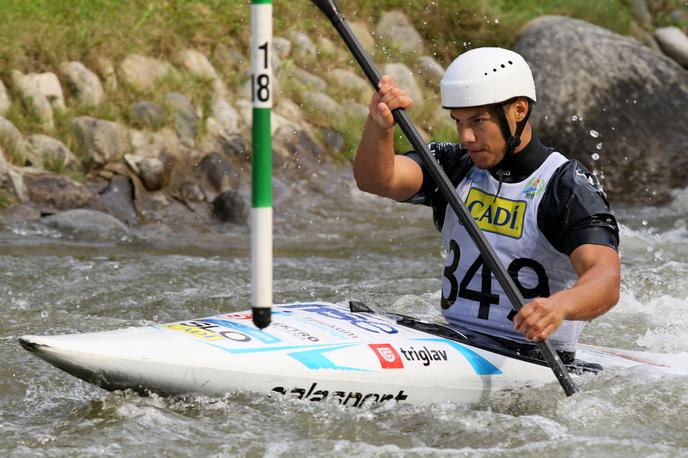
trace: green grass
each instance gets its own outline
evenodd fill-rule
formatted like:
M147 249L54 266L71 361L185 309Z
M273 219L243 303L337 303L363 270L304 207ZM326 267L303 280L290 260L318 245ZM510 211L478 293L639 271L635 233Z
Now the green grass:
M0 154L4 153L4 157L11 163L16 165L23 166L26 160L21 147L11 135L5 132L0 132Z
M144 100L153 102L167 108L165 117L159 125L154 126L156 130L165 126L174 127L174 118L172 110L166 106L165 95L171 92L180 92L187 96L196 107L200 107L203 113L208 113L212 94L210 82L189 73L183 70L179 70L179 75L175 76L171 75L158 80L154 91L147 92L138 90L121 82L117 91L107 93L104 102L95 107L79 105L75 99L67 99L67 111L53 110L55 128L51 131L47 131L42 127L39 119L29 110L17 103L12 104L6 116L25 136L34 133L43 133L61 139L71 151L77 151L72 125L72 119L82 116L88 116L100 119L123 123L133 127L137 127L131 117L131 108L134 103ZM205 125L202 119L199 125L199 136L203 136Z
M632 17L627 2L620 0L499 0L495 1L479 0L472 1L452 0L435 0L431 2L424 0L361 0L354 2L342 2L342 9L349 20L360 20L370 23L376 23L384 11L396 8L405 12L413 20L413 24L426 41L428 50L446 66L463 50L481 46L499 46L512 47L516 41L519 30L529 21L543 14L555 14L579 18L622 34L628 34Z
M249 1L243 0L0 0L0 75L6 76L11 68L29 71L54 69L62 61L68 59L90 63L97 55L104 55L116 61L132 51L158 57L171 57L177 50L190 46L210 54L218 44L234 47L246 55L250 31ZM352 0L339 2L346 19L368 22L371 29L384 11L397 8L406 12L428 43L429 51L436 54L445 64L464 48L486 45L512 45L520 28L528 21L542 14L560 14L580 18L621 33L628 33L631 17L627 3L621 0L550 0L544 1L522 0L473 1L453 0ZM339 43L336 33L319 11L306 0L275 0L274 5L274 34L285 35L288 30L303 30L314 36L325 36ZM678 0L655 0L650 2L658 14L680 4Z
M27 72L56 71L61 61L78 60L93 69L98 56L108 57L116 66L125 56L134 52L171 61L178 50L193 47L209 56L231 91L237 91L246 78L250 32L250 2L246 0L0 0L0 77L9 86L11 69ZM372 33L383 12L395 9L404 11L425 40L427 53L433 55L445 66L465 49L490 45L512 47L522 27L531 20L543 14L557 14L579 18L623 34L629 33L632 16L628 0L432 0L341 0L340 7L347 20L366 22ZM141 93L123 85L115 92L108 92L104 103L96 108L69 106L68 112L56 115L56 130L52 133L72 148L71 121L76 116L87 115L130 124L130 107L136 101L147 100L162 104L166 93L174 90L185 94L206 113L210 101L208 84L182 72L180 78L165 78L152 93ZM342 52L337 55L323 56L311 62L284 62L285 66L296 65L319 75L332 68L352 68L360 75L332 26L308 0L274 0L273 34L285 37L290 30L305 31L314 39L320 36L331 39ZM26 135L41 131L38 121L16 102L7 116ZM414 120L435 138L449 139L453 136L451 124L426 122L428 112L412 113ZM649 9L659 18L682 5L682 0L648 0ZM346 119L339 128L343 133L348 150L353 150L362 126ZM223 48L236 50L246 57L241 65L223 63L213 52ZM411 63L411 58L391 49L384 53L376 52L373 59L380 65L392 61ZM285 81L281 88L282 96L301 101L305 88L293 81ZM408 147L401 138L394 141L400 151ZM336 99L356 98L356 94L338 94Z
M342 149L334 158L337 161L341 163L349 161L353 159L357 147L360 140L363 127L365 120L351 116L347 116L339 123L332 127L341 134L344 140L344 145Z
M246 37L248 32L247 12L249 8L241 2L232 0L170 0L162 1L140 0L0 0L0 67L3 73L14 67L24 71L54 68L64 59L77 60L87 63L99 55L104 55L114 60L119 60L128 53L138 52L158 57L169 57L177 50L190 45L209 53L217 43L234 44L236 38Z
M16 203L16 198L10 193L2 189L0 189L0 209L2 209L6 208L15 203Z

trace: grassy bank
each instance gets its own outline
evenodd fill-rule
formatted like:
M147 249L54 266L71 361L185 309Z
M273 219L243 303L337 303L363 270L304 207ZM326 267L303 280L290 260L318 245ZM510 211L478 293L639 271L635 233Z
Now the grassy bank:
M53 68L63 60L70 59L87 62L101 53L115 60L131 52L138 52L161 57L169 56L177 49L191 45L207 53L220 43L238 47L245 52L250 26L248 1L231 0L0 0L0 74L6 74L12 67L26 71ZM555 0L540 2L527 0L469 1L445 0L341 0L341 7L348 19L374 23L384 11L396 8L404 10L442 61L446 63L466 44L471 47L482 45L511 45L519 28L529 20L542 14L563 14L587 20L620 33L627 33L631 19L628 7L622 0L599 1L589 0ZM331 37L333 33L315 8L306 0L274 0L275 35L283 34L289 29L304 29Z
M96 68L97 57L104 56L116 64L129 54L135 52L172 61L177 50L194 47L209 56L231 89L238 89L248 68L247 58L238 66L227 66L214 57L219 49L234 49L246 57L250 32L250 2L246 0L0 0L0 77L9 87L11 69L27 72L56 71L60 63L69 60L82 61L87 67ZM371 31L384 11L399 9L405 12L425 39L428 52L446 65L463 50L480 46L496 45L509 47L514 44L519 31L529 20L544 14L560 14L582 19L625 35L631 30L632 15L627 0L555 0L543 1L521 0L470 1L454 0L339 0L342 11L349 20L367 22ZM208 102L205 82L197 80L182 71L181 78L162 82L152 94L141 94L125 86L107 94L107 101L95 110L74 107L57 117L55 135L69 144L70 121L75 116L84 114L127 123L131 104L142 99L161 102L165 93L174 90L187 94L197 106L204 107ZM289 30L304 30L314 37L323 36L340 43L333 29L308 0L274 0L274 34L284 36ZM7 116L25 134L40 132L39 123L16 102ZM681 0L652 0L647 3L656 17L682 5ZM333 66L349 66L348 57L339 55L339 59L305 66L313 72ZM374 55L378 63L404 59L392 50ZM355 142L358 134L345 125L347 143ZM298 91L283 94L298 99Z

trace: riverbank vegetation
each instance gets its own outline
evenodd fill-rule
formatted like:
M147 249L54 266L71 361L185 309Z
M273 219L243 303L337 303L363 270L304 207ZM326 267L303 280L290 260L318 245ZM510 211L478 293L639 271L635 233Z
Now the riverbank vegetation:
M231 92L238 93L248 77L248 53L250 34L250 1L243 0L0 0L0 77L7 86L12 83L11 70L26 72L55 72L63 61L80 61L90 68L98 68L98 58L105 57L115 64L133 52L170 61L180 49L195 48L210 57ZM424 39L428 52L445 67L461 50L482 46L513 46L520 30L528 21L545 14L556 14L579 18L621 34L632 34L633 14L629 0L551 0L544 2L525 0L470 1L454 0L340 0L340 7L349 21L365 22L371 32L384 12L395 9L404 11ZM179 77L161 81L152 93L142 94L126 84L108 92L106 101L97 107L70 106L68 112L57 115L54 134L71 146L69 133L73 117L84 115L130 124L129 109L133 102L144 99L163 104L165 95L173 90L186 94L196 106L203 107L210 102L207 82L182 72ZM313 37L324 37L340 43L333 28L308 0L274 0L274 36L285 36L291 31L304 31ZM21 105L14 103L5 116L24 133L42 131L37 119ZM333 65L348 66L348 57L340 55L310 63L293 62L318 75ZM681 0L650 0L647 5L653 17L659 18L683 4ZM347 120L337 128L343 134L349 154L358 137L361 123ZM413 56L404 56L397 49L383 49L372 56L380 64L391 62L410 62ZM284 85L281 95L299 102L302 96L297 85ZM430 107L418 114L423 119L433 116ZM453 127L439 126L441 133L451 134ZM405 140L398 134L398 149L405 149ZM229 63L218 56L230 56Z
M54 68L65 60L88 61L98 55L106 55L113 60L132 52L167 58L176 50L190 45L204 51L210 51L220 43L245 51L250 31L249 2L236 0L36 0L27 1L0 0L0 76L15 68L25 71ZM342 0L339 5L348 20L375 23L383 12L396 8L403 10L413 20L416 27L442 63L447 64L462 46L495 45L512 45L519 29L528 21L543 14L559 14L579 18L622 34L628 34L632 18L629 2L621 0L552 0L545 2L534 2L529 0L467 1L445 0ZM334 37L334 33L320 14L307 0L274 0L274 34L281 35L292 28ZM652 0L647 5L655 17L681 6L681 0Z

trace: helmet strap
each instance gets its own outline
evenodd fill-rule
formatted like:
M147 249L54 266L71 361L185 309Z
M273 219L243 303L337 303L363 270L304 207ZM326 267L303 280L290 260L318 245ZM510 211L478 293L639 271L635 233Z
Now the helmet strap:
M495 109L499 120L502 133L506 141L506 152L505 157L514 154L515 149L520 145L521 141L520 137L523 131L531 113L531 109L532 105L530 101L528 103L528 110L523 120L516 123L516 131L512 134L506 115L506 107L509 102L496 106Z

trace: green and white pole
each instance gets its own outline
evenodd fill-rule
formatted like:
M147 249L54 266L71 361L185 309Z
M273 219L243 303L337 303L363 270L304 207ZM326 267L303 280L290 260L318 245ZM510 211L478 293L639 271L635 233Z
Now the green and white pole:
M253 153L252 160L252 198L251 231L252 293L252 314L254 324L261 329L267 327L271 320L272 292L272 224L272 194L271 183L272 165L271 142L272 80L271 56L272 48L272 0L252 0L251 11L252 38L251 43L253 113L252 134Z

